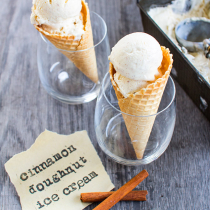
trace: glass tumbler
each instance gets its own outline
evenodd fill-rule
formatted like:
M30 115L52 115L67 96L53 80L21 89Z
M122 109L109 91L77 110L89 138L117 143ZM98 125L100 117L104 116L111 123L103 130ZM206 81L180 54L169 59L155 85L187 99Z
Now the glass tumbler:
M109 42L107 34L107 29L105 21L95 12L90 12L90 16L92 29L94 46L90 48L84 50L70 51L63 50L57 48L52 44L41 34L39 39L37 51L37 59L39 75L42 84L45 89L52 97L65 103L72 104L80 104L88 102L96 98L99 92L101 85L102 80L105 74L108 70L108 57L110 53L110 49ZM80 58L84 55L88 55L92 53L96 55L95 56L94 62L96 61L98 77L98 81L99 82L95 83L87 77L76 67L71 58ZM69 59L63 54L67 54L70 58ZM90 58L90 62L87 62L88 64L92 62ZM90 69L88 66L88 70Z
M148 164L156 159L165 151L169 144L174 130L176 116L176 112L175 85L171 77L169 77L157 114L146 116L139 116L131 115L121 112L115 92L111 83L109 73L107 73L103 80L101 89L97 99L97 102L95 112L95 129L98 143L102 150L109 156L114 160L119 163L127 165L137 165ZM136 154L127 130L125 123L124 118L129 118L135 121L140 120L142 123L154 120L154 123L145 149L144 154L142 159L137 159Z

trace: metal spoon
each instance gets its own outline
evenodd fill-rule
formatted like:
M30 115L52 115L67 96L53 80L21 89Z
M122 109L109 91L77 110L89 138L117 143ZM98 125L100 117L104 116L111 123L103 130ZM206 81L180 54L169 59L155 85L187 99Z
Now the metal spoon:
M172 9L174 13L182 14L187 12L191 9L192 5L192 0L178 0L170 2L172 3Z
M204 51L206 58L210 58L210 20L203 18L188 18L182 21L176 26L175 31L176 38L179 44L187 49L188 51L193 52L200 51Z

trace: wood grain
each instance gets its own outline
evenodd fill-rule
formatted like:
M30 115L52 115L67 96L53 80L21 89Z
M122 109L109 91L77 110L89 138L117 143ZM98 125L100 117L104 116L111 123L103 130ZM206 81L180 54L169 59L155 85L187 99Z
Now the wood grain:
M124 166L116 163L107 157L100 149L97 143L94 128L94 117L95 101L82 105L73 106L60 103L49 96L42 87L38 75L36 57L36 52L38 33L30 23L31 1L27 0L18 0L14 1L1 1L0 12L0 124L0 210L21 210L19 198L4 169L4 163L15 154L23 151L29 148L33 143L36 138L45 128L63 134L69 134L79 130L86 129L106 169L117 189L137 174L144 168L148 171L150 175L136 190L148 190L147 202L120 202L111 209L116 210L146 210L150 209L161 210L176 209L180 210L187 209L209 209L210 203L209 197L210 193L210 124L183 91L176 82L177 94L177 118L176 125L173 137L169 146L165 153L157 160L147 166L133 167ZM111 48L121 38L126 34L137 31L143 31L140 15L135 0L89 0L90 9L100 14L105 20L108 27L108 32ZM88 210L92 209L98 204L93 204L85 209Z

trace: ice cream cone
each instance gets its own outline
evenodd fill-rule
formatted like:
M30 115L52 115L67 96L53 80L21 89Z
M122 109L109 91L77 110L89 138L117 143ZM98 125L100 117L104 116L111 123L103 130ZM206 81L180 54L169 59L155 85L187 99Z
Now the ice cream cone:
M161 71L163 76L160 78L156 79L156 81L150 84L145 88L143 88L134 94L130 94L126 99L121 93L117 85L114 80L114 75L116 72L111 62L109 70L111 81L117 97L119 106L121 111L129 115L123 114L124 120L135 151L136 155L138 159L142 159L144 154L144 153L156 116L144 117L136 117L139 116L145 116L152 115L156 114L164 91L172 66L173 61L172 56L169 51L169 50L162 46L161 49L163 54L163 58L160 68L159 66L159 71Z
M63 54L74 63L77 68L81 71L90 79L97 84L98 80L97 66L96 61L95 52L94 48L90 48L94 46L93 41L92 31L90 17L89 9L86 3L82 0L82 8L81 12L83 19L84 30L85 32L82 36L81 40L77 41L75 40L75 36L71 35L62 35L57 33L53 33L53 34L46 31L42 25L34 25L36 29L46 37L56 48L60 49L60 52ZM85 50L88 49L90 50Z

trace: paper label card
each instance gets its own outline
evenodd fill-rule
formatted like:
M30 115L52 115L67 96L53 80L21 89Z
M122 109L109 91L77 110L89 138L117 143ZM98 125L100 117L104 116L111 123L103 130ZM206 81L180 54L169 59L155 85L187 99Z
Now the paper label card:
M91 203L82 203L80 200L80 194L84 192L96 192L109 191L114 188L114 186L104 168L101 161L96 152L88 136L86 131L82 131L69 135L61 135L47 130L40 134L30 149L14 156L5 164L5 168L10 177L11 181L14 185L20 198L22 210L56 210L60 209L65 210L81 210Z

